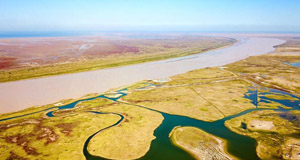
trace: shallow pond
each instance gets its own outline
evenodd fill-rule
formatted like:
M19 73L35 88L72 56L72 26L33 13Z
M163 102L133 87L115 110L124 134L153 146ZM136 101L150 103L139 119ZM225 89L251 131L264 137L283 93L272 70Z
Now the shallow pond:
M286 62L284 63L295 67L300 67L300 62L290 63Z
M289 64L296 67L300 67L300 62L296 62L298 63L291 63Z

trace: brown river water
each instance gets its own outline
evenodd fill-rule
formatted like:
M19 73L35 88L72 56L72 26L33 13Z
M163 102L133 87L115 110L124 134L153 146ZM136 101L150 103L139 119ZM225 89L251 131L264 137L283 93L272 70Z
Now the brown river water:
M220 66L241 60L253 55L265 54L274 50L273 46L284 43L286 41L272 38L239 38L239 42L231 46L189 56L139 64L121 67L98 70L79 73L61 75L42 78L33 79L10 82L0 83L0 114L21 110L33 106L43 105L56 102L62 99L77 98L89 93L101 93L113 88L135 83L142 80L164 78L192 70L208 67Z

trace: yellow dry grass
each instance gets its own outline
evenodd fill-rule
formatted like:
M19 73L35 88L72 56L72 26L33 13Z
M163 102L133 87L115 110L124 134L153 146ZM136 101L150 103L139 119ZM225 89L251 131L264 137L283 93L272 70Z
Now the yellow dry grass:
M269 54L250 57L244 60L239 61L225 66L229 67L226 69L238 74L242 77L246 79L256 83L262 86L278 89L285 90L294 94L300 95L300 68L293 66L288 63L300 62L300 54L294 54L274 53Z
M137 107L132 105L120 104L116 104L116 105L98 108L94 108L94 110L98 110L102 112L111 112L118 113L124 115L124 120L118 125L107 130L102 131L92 138L88 147L88 151L93 155L95 155L110 159L136 159L141 157L146 154L150 147L151 141L156 138L153 134L155 129L160 125L163 120L163 116L161 114L142 108ZM93 103L92 101L89 103Z
M32 159L69 159L80 160L85 158L82 152L84 143L87 138L92 134L100 129L111 125L118 121L119 117L115 115L93 115L89 113L82 113L78 114L74 114L67 117L53 117L50 119L41 119L41 128L52 128L53 130L49 138L59 138L53 142L46 144L46 139L38 139L37 137L41 136L43 130L39 129L39 125L35 124L18 125L8 129L0 131L0 137L19 136L25 138L25 142L28 147L36 149L37 155L31 155L27 153L23 146L25 144L18 145L15 143L8 143L4 137L0 139L1 146L0 148L1 158L6 159L10 157L12 152L17 155L23 158ZM74 123L75 121L76 125L72 130L69 135L65 135L60 128L56 127L56 125L64 123ZM26 117L23 121L27 119L35 119L34 115L33 117Z
M220 81L210 80L210 82L194 85L190 85L185 81L197 81L199 77L204 77L200 75L197 77L199 73L203 72L210 75L210 77L219 77L219 72L214 72L221 70L217 68L213 68L209 69L202 69L199 71L190 72L177 76L174 81L178 84L182 80L185 85L182 86L178 85L171 85L173 80L169 82L167 82L165 86L144 90L137 90L124 97L123 100L136 104L144 106L167 113L186 116L205 121L214 121L222 118L231 115L256 107L248 99L244 98L244 94L247 92L247 88L250 84L241 80L234 80L230 79L225 81ZM185 77L185 74L189 75L185 79L179 77ZM229 72L221 71L227 74L231 75Z
M286 144L288 139L289 139L295 135L299 134L298 126L297 122L291 122L286 119L284 119L279 116L279 112L268 110L263 111L254 111L242 116L231 119L225 122L225 126L234 132L244 135L249 136L256 139L258 143L256 150L258 155L261 159L282 159L285 155L287 146ZM242 127L242 122L247 127L245 128ZM290 112L290 114L300 114L298 113Z
M175 127L170 134L170 136L172 143L181 148L192 154L196 159L218 159L227 160L231 159L224 151L224 147L226 142L221 139L216 137L197 128L193 127Z

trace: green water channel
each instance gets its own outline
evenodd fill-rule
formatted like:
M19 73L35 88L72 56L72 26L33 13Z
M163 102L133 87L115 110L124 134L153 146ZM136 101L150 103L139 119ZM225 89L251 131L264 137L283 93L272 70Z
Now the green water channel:
M144 156L139 159L146 160L161 159L165 160L170 159L174 159L187 160L194 159L190 154L183 150L173 145L170 140L169 135L172 129L177 126L190 126L199 128L209 133L221 138L225 139L228 143L228 147L227 149L229 153L241 159L246 160L252 160L259 159L256 153L255 149L257 144L255 140L247 136L240 135L233 132L226 128L224 124L227 120L243 115L256 110L266 110L256 108L245 111L235 115L226 117L220 120L212 122L207 122L183 116L167 114L159 111L148 108L143 106L133 105L133 107L140 107L157 112L163 115L164 119L161 125L155 130L154 135L156 139L152 141L150 149ZM62 106L58 107L54 107L44 110L38 112L34 112L30 114L3 119L0 120L1 121L22 117L56 108L59 110L67 109L75 107L77 103L83 101L87 101L92 100L98 98L104 98L115 101L127 94L123 92L125 90L121 90L116 92L122 96L115 98L110 98L103 95L91 98L79 100L75 102ZM106 159L101 157L90 155L87 149L87 147L90 141L95 135L104 130L115 126L122 122L124 118L123 115L116 113L107 113L92 111L87 111L93 114L114 114L120 116L120 120L111 126L100 130L90 136L86 141L83 147L83 152L87 160L93 160ZM299 98L295 96L285 92L273 89L269 89L270 92L267 94L274 93L288 95L294 97L299 99L297 101L283 100L271 99L263 96L263 94L260 96L261 100L260 101L268 103L271 101L275 101L284 105L298 110L300 102ZM257 91L254 89L249 89L249 90L245 97L251 100L253 104L257 106ZM290 109L278 108L280 109L271 109L273 110L286 112ZM53 118L53 111L49 111L46 115Z

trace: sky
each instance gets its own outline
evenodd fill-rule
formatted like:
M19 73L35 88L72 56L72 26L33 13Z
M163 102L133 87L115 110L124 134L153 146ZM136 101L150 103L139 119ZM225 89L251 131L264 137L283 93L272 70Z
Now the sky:
M300 0L0 0L0 31L44 31L93 30L97 31L124 30L155 30L210 31L277 31L300 32Z

